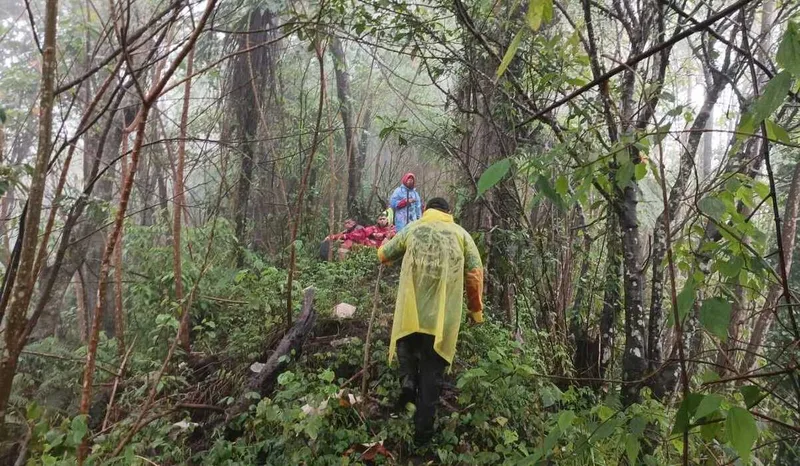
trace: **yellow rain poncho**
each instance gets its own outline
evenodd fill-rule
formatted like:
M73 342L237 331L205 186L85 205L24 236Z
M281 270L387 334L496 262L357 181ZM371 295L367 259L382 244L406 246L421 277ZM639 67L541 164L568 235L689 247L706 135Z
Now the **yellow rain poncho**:
M483 269L478 249L468 232L455 223L452 216L434 209L427 209L420 220L410 224L378 250L379 260L384 263L403 258L389 351L389 362L394 358L397 340L413 333L429 334L435 336L434 347L435 351L451 364L454 357L457 339L462 317L462 306L465 280L467 284L468 306L471 318L477 322L483 322L482 309Z

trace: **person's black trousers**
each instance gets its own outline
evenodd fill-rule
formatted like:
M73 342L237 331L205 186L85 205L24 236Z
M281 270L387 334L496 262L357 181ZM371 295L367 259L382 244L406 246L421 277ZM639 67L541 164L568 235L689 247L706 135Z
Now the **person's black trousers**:
M416 411L414 416L415 430L415 442L421 444L427 443L432 437L436 410L444 372L449 363L434 350L434 336L420 333L415 333L402 338L397 341L397 352L400 368L400 372L402 393L398 404L401 409L409 402L413 402L416 406Z

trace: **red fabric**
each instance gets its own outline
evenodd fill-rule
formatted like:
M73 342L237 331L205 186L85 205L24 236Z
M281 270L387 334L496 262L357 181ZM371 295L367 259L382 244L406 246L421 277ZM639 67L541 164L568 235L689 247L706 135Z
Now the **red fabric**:
M373 247L379 247L384 241L393 237L396 233L393 225L388 225L385 227L381 227L377 225L372 225L364 229L366 236L366 242L362 243Z
M398 209L401 209L405 207L409 204L409 199L401 199L397 204Z
M351 232L344 234L344 239L351 241L357 244L367 244L368 239L369 235L367 232L368 228L360 228L356 227Z
M402 178L401 177L401 182L404 186L409 178L413 178L416 179L415 175L413 173L409 172L405 174L404 174Z

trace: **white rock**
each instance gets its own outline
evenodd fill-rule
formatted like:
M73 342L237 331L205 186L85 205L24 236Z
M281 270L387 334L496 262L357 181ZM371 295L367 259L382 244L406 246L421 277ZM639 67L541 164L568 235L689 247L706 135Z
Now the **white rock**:
M191 428L195 427L199 425L198 423L184 421L177 422L172 425L172 427L179 428L179 429L184 431L190 428Z
M351 318L354 314L356 310L356 307L347 303L341 303L336 305L334 309L334 315L338 318L343 319L347 318Z
M255 362L250 366L250 370L255 373L260 373L263 369L265 365L259 362Z

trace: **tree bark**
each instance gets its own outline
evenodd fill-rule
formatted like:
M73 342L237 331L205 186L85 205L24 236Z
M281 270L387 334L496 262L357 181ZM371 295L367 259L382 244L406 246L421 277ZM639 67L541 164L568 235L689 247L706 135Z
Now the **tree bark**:
M621 298L622 260L622 248L617 216L610 212L606 228L607 240L607 251L606 268L604 281L603 304L600 322L600 351L599 370L600 378L604 376L612 367L617 318L621 311L622 305Z
M344 127L345 143L345 160L347 161L348 175L347 195L346 200L348 216L356 218L360 217L359 202L358 198L361 190L361 176L363 165L359 165L356 153L357 138L355 132L355 115L350 86L350 77L348 71L346 57L340 39L334 35L330 44L330 49L333 60L337 90L337 94L340 105L340 113Z
M179 305L180 313L181 338L180 342L181 346L186 353L190 353L190 346L189 311L184 302L181 249L182 245L181 235L182 231L182 215L185 207L184 194L184 173L186 142L192 82L191 78L185 82L183 104L180 124L176 166L174 185L173 232L173 270L176 301ZM186 73L187 77L191 77L193 72L194 54L194 48L188 53Z
M245 248L248 242L246 232L251 190L254 172L254 155L258 149L259 113L261 109L253 103L259 103L266 82L264 78L266 57L268 47L261 47L236 56L232 61L232 73L228 85L230 91L228 104L236 120L234 130L237 140L241 157L240 169L234 205L234 215L235 233L241 248ZM245 33L237 36L239 50L247 50L247 44L251 41L255 44L266 42L268 38L265 31L269 26L270 12L258 8L250 13ZM243 249L240 249L236 262L241 266L244 260Z
M6 342L0 363L0 437L3 436L6 412L19 356L25 342L19 339L25 328L27 311L33 291L30 285L36 255L43 198L46 183L47 169L52 143L52 133L56 60L56 38L58 7L58 0L47 0L45 8L44 43L43 47L41 88L39 108L38 142L35 162L29 191L25 221L19 232L22 237L20 257L16 273L16 280L12 288L7 307L8 311L5 333Z

